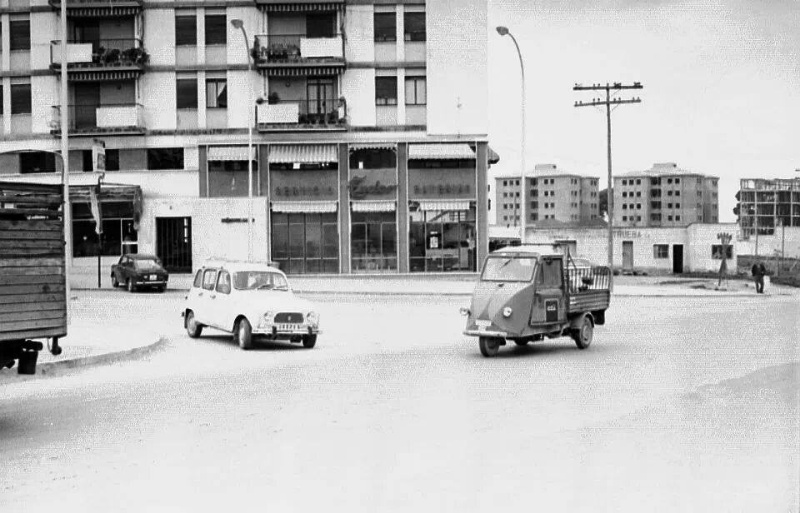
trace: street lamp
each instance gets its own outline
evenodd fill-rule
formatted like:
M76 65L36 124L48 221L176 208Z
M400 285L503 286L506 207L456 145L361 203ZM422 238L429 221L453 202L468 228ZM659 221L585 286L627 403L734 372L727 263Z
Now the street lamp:
M512 40L515 46L519 58L521 73L521 106L522 110L521 117L521 165L520 174L521 180L520 203L520 218L521 222L520 239L521 244L525 242L525 228L527 220L526 215L526 191L527 187L526 180L526 166L525 162L526 144L526 114L525 101L526 97L525 90L525 76L523 60L519 46L516 39L506 26L497 26L496 29L500 36L504 36L508 35Z
M253 260L253 241L253 215L252 211L253 195L253 167L252 163L253 157L253 141L252 128L254 123L253 116L254 102L253 97L252 84L249 89L248 112L248 192L248 260ZM243 35L248 65L248 79L252 71L252 58L248 44L247 32L241 19L231 19L231 25L236 29L240 29Z

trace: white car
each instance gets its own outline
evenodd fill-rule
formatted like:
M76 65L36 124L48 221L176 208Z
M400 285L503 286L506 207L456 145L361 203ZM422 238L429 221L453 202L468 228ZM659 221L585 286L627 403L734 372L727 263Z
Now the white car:
M267 340L286 340L296 343L302 343L305 348L314 348L319 332L319 315L312 303L294 295L283 272L267 264L242 262L208 262L196 273L183 313L185 329L190 337L199 337L206 326L233 333L234 340L243 349L251 349L254 337L261 337Z

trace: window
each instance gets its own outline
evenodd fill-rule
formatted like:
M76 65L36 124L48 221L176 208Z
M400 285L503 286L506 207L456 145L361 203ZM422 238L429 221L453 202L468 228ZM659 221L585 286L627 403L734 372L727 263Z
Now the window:
M205 14L205 45L225 45L227 42L226 36L227 32L226 16L223 14Z
M149 170L184 169L184 153L183 148L149 148L147 151L147 165Z
M31 87L30 83L18 84L11 83L11 114L31 114Z
M193 283L193 287L195 288L199 288L202 286L203 280L203 272L202 270L198 270L194 279Z
M680 182L680 178L675 178L675 184L679 184Z
M425 12L406 12L404 15L404 37L405 41L426 41L426 29Z
M673 221L673 217L674 216L670 215L668 217L667 215L667 220L669 221Z
M119 149L105 149L105 167L106 171L119 171L120 169Z
M622 197L625 198L627 197L627 192L622 191L624 192L622 192Z
M216 282L217 270L209 269L205 271L203 278L203 288L210 291L214 289L214 286Z
M636 185L640 185L641 183L641 179L636 179Z
M723 250L723 245L712 245L711 251L712 255L712 259L722 260ZM725 259L733 259L733 246L729 244L725 246Z
M622 216L622 220L625 221L627 221L627 216Z
M669 258L669 244L656 244L653 246L654 254L654 259L665 259Z
M374 13L374 42L396 42L396 13Z
M196 14L180 14L176 11L175 24L176 46L195 46L197 43L197 19Z
M0 85L0 115L4 114L3 113L3 88L1 84ZM1 33L0 36L1 38Z
M54 173L56 169L56 155L48 152L34 151L19 152L20 173L24 174L33 173Z
M376 105L397 105L397 77L376 77L375 82Z
M642 207L641 203L637 203L636 206L637 209L641 209Z
M676 215L675 218L676 221L680 221L681 220L681 216L680 215Z
M30 22L28 19L22 20L10 20L10 51L28 51L31 49L30 36Z
M680 190L676 190L675 192L675 196L680 196L681 194L680 195Z
M507 182L505 179L503 182L503 186L507 186Z
M206 108L227 108L227 80L215 78L206 80Z
M231 285L230 274L226 271L222 270L219 274L216 286L216 291L223 294L230 294L231 290Z
M651 209L660 209L661 207L661 202L659 201L651 201Z
M424 105L427 103L426 84L426 77L407 77L405 80L405 101L406 105Z
M627 180L625 179L622 180L622 184L623 186L627 185Z
M198 104L197 100L198 96L197 87L197 79L194 77L190 78L178 78L176 81L176 87L177 109L197 109Z

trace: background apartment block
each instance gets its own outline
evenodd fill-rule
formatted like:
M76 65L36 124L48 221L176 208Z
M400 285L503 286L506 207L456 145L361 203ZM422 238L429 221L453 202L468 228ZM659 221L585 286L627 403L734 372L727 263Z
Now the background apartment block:
M599 221L599 202L598 179L559 170L555 164L537 164L531 174L526 177L528 207L526 211L529 226L554 226L564 224L571 224L575 225L595 223ZM495 178L496 224L500 226L519 226L520 177L507 176Z
M718 223L718 177L709 176L680 169L675 163L655 163L651 169L639 172L630 172L614 177L614 225L620 227L669 227L686 226L692 223Z
M391 272L472 269L488 248L486 210L486 175L491 153L488 147L487 0L397 0L393 2L353 0L289 0L150 2L139 0L67 0L68 51L60 51L60 0L16 1L0 5L0 178L58 182L61 110L69 112L70 159L76 267L99 251L110 263L130 241L141 252L158 253L173 271L187 271L206 256L246 257L248 211L256 218L253 239L257 258L272 258L290 272ZM103 240L98 240L88 208L86 188L102 180ZM61 53L68 54L69 101L65 107L59 104ZM106 174L92 172L92 147L97 139L106 147ZM252 205L248 205L248 161L253 163ZM248 153L248 126L253 130L253 151ZM240 19L243 30L231 24Z
M740 189L737 195L738 204L734 212L738 215L738 222L744 236L750 236L755 234L757 229L760 235L769 235L774 233L776 227L800 227L800 177L791 179L744 179L740 181Z

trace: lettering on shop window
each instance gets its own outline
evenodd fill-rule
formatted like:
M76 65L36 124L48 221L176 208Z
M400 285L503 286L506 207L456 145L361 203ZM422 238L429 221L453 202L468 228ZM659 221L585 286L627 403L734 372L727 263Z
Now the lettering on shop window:
M450 194L470 194L471 185L465 184L440 184L436 185L426 185L424 186L416 185L412 188L415 195L439 194L439 195Z
M334 188L330 186L314 186L295 186L291 187L287 186L280 186L275 188L275 196L279 197L314 196L319 196L323 194L330 195L334 195Z
M390 194L394 194L397 188L397 185L384 185L379 181L377 181L373 184L368 184L364 183L366 178L357 176L350 179L349 185L350 197L356 200L363 199L369 196L378 196Z

